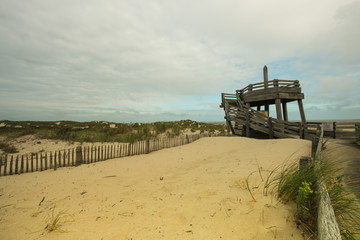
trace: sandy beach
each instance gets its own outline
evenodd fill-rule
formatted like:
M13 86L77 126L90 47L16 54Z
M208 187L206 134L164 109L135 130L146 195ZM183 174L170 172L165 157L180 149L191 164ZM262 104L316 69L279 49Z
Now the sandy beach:
M263 195L263 182L269 171L285 161L297 161L302 156L310 156L311 141L293 139L261 140L238 137L217 137L215 138L204 138L187 145L159 151L146 155L133 156L69 168L62 168L13 176L0 177L0 239L101 239L105 240L114 239L284 239L304 239L295 222L295 206L291 204L282 204L271 194ZM61 213L57 227L54 231L48 232L53 214ZM250 194L244 182L247 178L254 198Z

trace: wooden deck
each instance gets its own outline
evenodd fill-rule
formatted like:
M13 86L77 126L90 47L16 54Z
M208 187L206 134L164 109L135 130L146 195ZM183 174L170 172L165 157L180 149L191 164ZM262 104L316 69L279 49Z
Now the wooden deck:
M301 91L300 85L298 80L281 80L275 79L275 80L259 83L251 84L241 90L237 90L235 94L222 93L222 102L220 107L224 108L228 131L236 135L250 136L252 131L255 131L263 133L269 136L269 138L304 138L308 134L306 122L301 100L304 99L304 95ZM299 101L300 112L303 121L300 123L291 122L287 121L287 114L286 103L292 101ZM265 112L268 111L269 104L276 104L277 112L277 118L272 118L265 115L259 111L261 106L265 106ZM282 118L280 103L283 107L284 121ZM250 107L257 107L257 111Z

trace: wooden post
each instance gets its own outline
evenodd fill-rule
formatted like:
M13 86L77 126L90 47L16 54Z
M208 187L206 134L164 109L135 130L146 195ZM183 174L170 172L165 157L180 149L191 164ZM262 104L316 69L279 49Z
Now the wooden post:
M75 151L73 147L71 151L72 153L72 164L70 165L74 166L75 164Z
M51 170L54 166L53 165L53 155L51 151L50 154L50 168Z
M59 149L58 154L58 167L61 167L61 152Z
M299 99L298 102L299 109L302 123L305 124L306 122L305 114L304 111L303 104L301 99Z
M273 126L272 119L270 116L268 119L269 134L269 139L273 139L274 137Z
M13 173L13 156L11 156L10 163L9 171L9 175L12 175Z
M64 149L63 158L63 165L65 168L66 164L66 160L65 162L66 158L66 152Z
M40 169L41 167L40 171L43 171L44 169L43 156L42 152L40 152Z
M24 171L24 155L21 155L21 160L20 173L23 173Z
M264 83L264 87L265 89L268 88L268 70L266 64L263 69Z
M300 98L298 101L299 110L301 118L301 121L303 125L304 139L306 139L308 134L307 133L307 128L305 115L302 101Z
M35 154L31 153L31 172L34 172L34 160L33 155Z
M280 98L277 98L275 101L276 106L277 118L278 120L282 120L281 106L281 102Z
M80 146L76 147L76 161L75 165L78 166L82 164L82 148L83 147Z
M300 157L299 166L300 170L304 169L304 167L305 167L313 162L313 158L311 157L306 156L302 156Z
M47 158L47 153L45 153L45 162L44 166L45 164L45 169L43 170L47 170L48 169Z
M8 160L8 156L6 155L4 155L4 167L3 176L6 176L7 174L7 164L8 166L7 162L8 164L7 158Z
M0 175L1 177L1 172L3 164L3 157L4 156L0 155Z
M304 139L304 131L302 122L300 122L299 125L299 133L300 139Z
M287 106L286 102L284 102L282 103L282 107L283 113L284 121L288 121L288 115Z
M274 87L277 88L279 86L278 79L274 79Z
M19 159L19 155L16 156L15 165L15 174L18 174L19 173L18 166Z
M250 137L250 111L247 111L246 114L246 137Z
M29 172L29 156L30 155L26 154L26 172Z

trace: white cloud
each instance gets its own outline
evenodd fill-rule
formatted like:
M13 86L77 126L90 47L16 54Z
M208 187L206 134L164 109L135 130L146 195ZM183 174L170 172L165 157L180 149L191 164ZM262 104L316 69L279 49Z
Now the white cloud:
M126 116L125 107L141 112L141 119L147 120L146 114L152 116L147 119L165 118L194 118L200 117L195 111L183 111L188 97L203 96L212 96L208 102L213 108L204 110L203 102L192 97L192 106L197 106L197 112L203 112L202 118L222 119L222 110L217 108L221 92L232 92L250 83L262 80L262 66L268 63L270 76L277 78L283 77L300 80L311 105L336 100L341 104L353 98L340 89L327 97L325 93L333 79L343 79L359 87L360 54L356 46L360 42L359 21L360 1L288 1L284 0L268 1L218 1L212 0L188 1L143 0L131 1L78 1L2 0L0 4L0 105L2 118L25 118L32 114L33 118L44 115L55 120L60 118L79 119L110 117L118 111L125 121L132 118ZM108 112L107 106L118 106ZM167 108L175 105L175 109Z

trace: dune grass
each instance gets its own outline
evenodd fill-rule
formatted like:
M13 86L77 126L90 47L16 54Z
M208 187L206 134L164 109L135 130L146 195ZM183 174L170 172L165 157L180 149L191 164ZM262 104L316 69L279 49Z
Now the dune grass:
M15 138L26 135L33 134L40 138L61 140L73 142L132 142L154 138L160 135L165 135L169 137L179 136L184 130L190 130L191 132L200 131L200 133L207 132L213 132L217 131L224 134L226 129L224 125L220 125L208 123L202 123L189 120L185 120L172 122L138 123L123 123L101 122L96 121L90 122L75 122L71 121L49 122L14 121L6 121L4 120L0 122L6 126L1 128L0 135L9 138Z
M70 218L73 220L71 215L65 212L66 211L61 211L56 214L55 213L55 207L54 207L51 215L45 228L48 232L52 232L59 229L60 225L64 223Z
M16 147L4 141L0 141L0 149L5 153L17 153L18 151Z
M278 198L283 202L293 201L296 203L298 222L307 232L316 236L317 216L317 208L318 188L317 184L321 178L326 184L340 230L343 239L358 239L360 231L360 214L359 203L356 199L344 180L344 176L340 174L340 169L335 161L331 161L323 157L319 156L314 162L305 166L300 169L298 163L286 164L280 165L270 172L264 186L264 195L271 191L275 191Z

